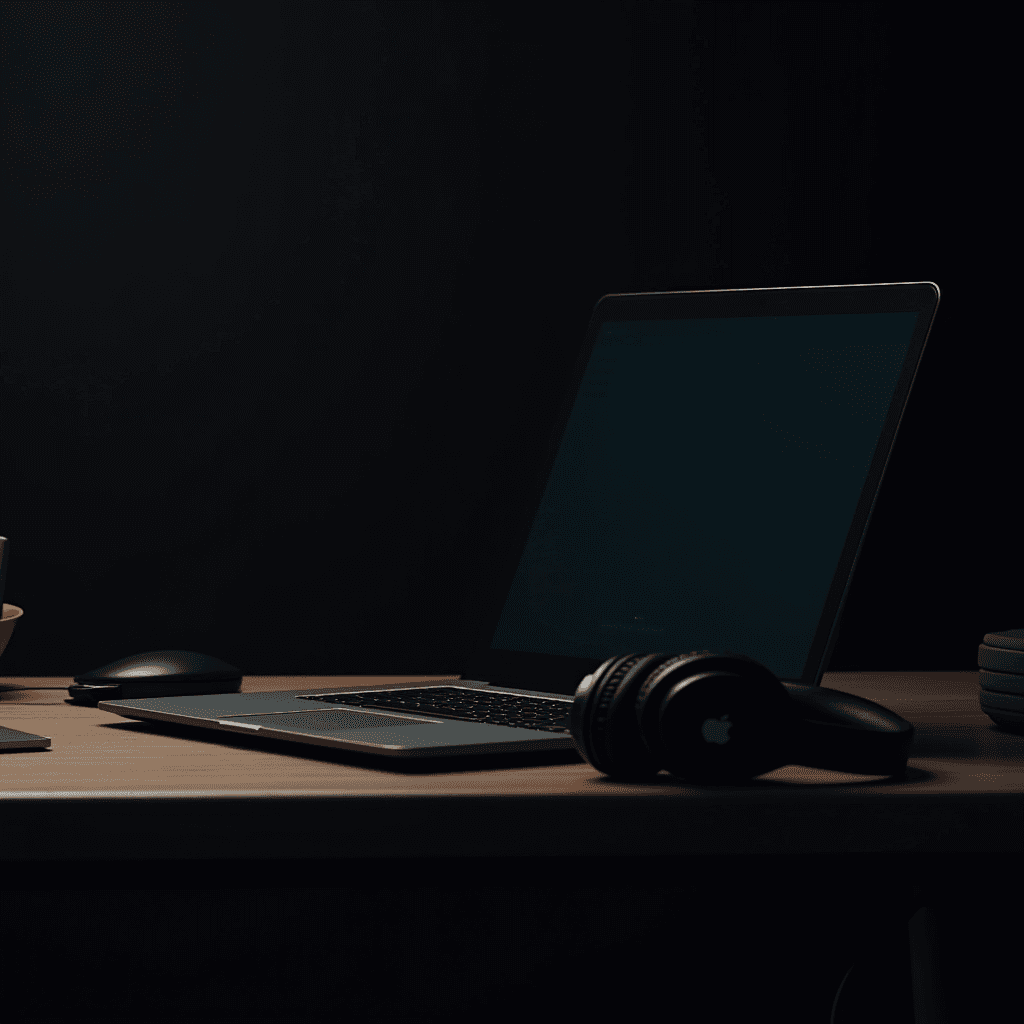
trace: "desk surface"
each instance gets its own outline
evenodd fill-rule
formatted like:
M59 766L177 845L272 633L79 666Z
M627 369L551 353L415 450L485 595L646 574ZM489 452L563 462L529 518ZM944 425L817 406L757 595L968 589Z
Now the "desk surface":
M584 763L410 775L389 767L358 767L321 748L265 747L253 738L138 722L64 702L70 678L0 678L0 724L52 737L51 751L0 753L0 860L525 856L654 856L716 854L939 853L1024 853L1024 736L1001 731L979 710L976 672L827 673L824 685L873 699L907 717L917 728L907 777L897 782L789 766L741 786L694 787L663 773L647 785L611 782ZM450 678L437 676L388 677L245 677L242 689L248 692Z

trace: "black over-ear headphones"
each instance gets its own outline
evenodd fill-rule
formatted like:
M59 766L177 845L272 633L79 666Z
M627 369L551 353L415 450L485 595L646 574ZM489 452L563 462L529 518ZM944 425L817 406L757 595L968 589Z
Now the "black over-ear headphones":
M570 715L571 732L580 755L597 770L613 778L637 780L651 777L663 769L686 780L701 783L739 783L791 763L868 775L898 775L905 770L914 731L910 722L870 700L831 689L780 682L765 666L743 655L702 651L682 655L634 654L609 658L578 685Z

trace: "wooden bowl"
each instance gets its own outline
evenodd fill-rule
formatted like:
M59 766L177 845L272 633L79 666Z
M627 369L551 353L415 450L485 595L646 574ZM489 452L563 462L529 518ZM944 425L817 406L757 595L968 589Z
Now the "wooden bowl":
M17 621L23 615L23 610L20 608L11 604L3 603L2 608L2 619L0 619L0 654L2 654L10 639Z

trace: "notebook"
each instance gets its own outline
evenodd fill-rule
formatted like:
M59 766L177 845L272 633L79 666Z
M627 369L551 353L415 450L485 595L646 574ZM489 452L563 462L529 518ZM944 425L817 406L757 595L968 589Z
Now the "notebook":
M768 667L784 684L819 685L836 640L846 595L938 304L940 291L933 282L608 294L596 304L577 356L546 416L530 479L518 492L499 546L489 555L478 640L452 679L357 689L316 687L273 693L241 693L107 700L97 707L132 719L174 723L266 741L324 747L396 766L578 759L569 730L569 710L577 685L608 657L633 652L683 653L703 649L746 654Z

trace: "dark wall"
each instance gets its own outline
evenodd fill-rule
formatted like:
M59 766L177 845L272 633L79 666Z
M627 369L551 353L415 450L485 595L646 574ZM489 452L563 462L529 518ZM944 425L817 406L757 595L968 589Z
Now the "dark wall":
M530 463L531 427L601 295L611 291L936 280L942 291L940 310L875 513L831 668L971 669L982 633L1024 624L1017 514L1003 499L1022 431L1011 397L1008 261L988 259L1002 222L998 82L951 71L973 45L971 33L906 5L588 3L584 19L544 4L248 3L3 5L4 207L0 532L12 540L6 600L26 609L3 659L3 675L71 675L129 653L163 647L205 650L254 673L449 672L472 631L481 571L508 498Z

